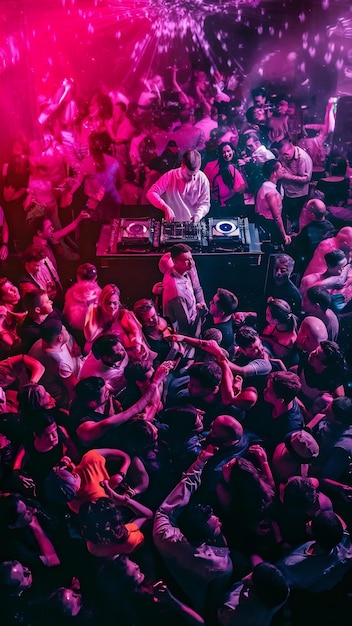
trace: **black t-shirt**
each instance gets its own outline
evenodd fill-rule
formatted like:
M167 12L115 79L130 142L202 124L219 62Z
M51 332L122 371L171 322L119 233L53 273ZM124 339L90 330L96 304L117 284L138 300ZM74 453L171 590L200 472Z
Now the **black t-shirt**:
M202 327L202 334L206 330L210 328L215 328L221 331L222 335L222 339L219 345L228 352L230 360L232 359L234 354L234 350L235 344L234 334L237 328L234 319L231 317L228 321L217 323L215 323L212 317L208 315Z
M326 392L332 393L338 387L344 383L344 374L339 372L333 367L328 367L321 372L317 373L309 363L308 360L309 355L304 355L301 360L298 366L298 375L303 371L306 384L311 388Z
M295 239L296 259L298 255L302 264L304 263L304 270L312 258L315 250L319 243L325 239L331 237L335 234L336 230L333 224L328 220L326 219L320 222L312 222L304 227L299 235Z
M48 315L44 321L40 324L34 321L31 317L27 316L22 324L19 329L19 336L21 337L23 350L24 353L28 353L28 352L35 342L41 338L41 329L46 327L49 323L50 326L52 320L58 321L62 321L62 314L58 309L54 308L52 312Z
M291 280L289 280L283 284L279 286L275 284L273 278L269 283L266 293L266 298L270 296L276 299L276 298L285 300L291 307L292 311L295 315L300 316L302 307L302 296L297 288Z
M258 403L257 410L249 413L244 422L245 427L254 432L263 439L265 447L269 452L273 452L277 444L285 441L285 440L290 433L300 430L304 427L304 420L302 412L296 400L294 400L292 408L277 418L272 418L272 406L264 401Z
M47 477L49 473L59 462L65 454L65 449L64 445L65 437L60 427L58 427L58 444L50 450L46 452L38 452L35 447L33 441L28 442L25 446L26 451L28 455L28 459L25 464L24 469L34 480L37 486L41 486L42 481Z
M329 180L329 178L324 178L318 181L316 189L324 193L325 197L325 205L338 205L340 201L346 203L348 199L350 186L350 181L348 177L342 178L342 176L340 180Z
M214 419L220 415L230 415L234 417L239 421L244 420L244 411L237 407L232 405L224 405L221 400L220 393L217 396L212 403L205 402L202 398L195 397L191 397L187 388L178 393L174 402L173 406L177 405L181 406L184 404L191 405L203 411L204 411L203 422L203 430L208 432Z

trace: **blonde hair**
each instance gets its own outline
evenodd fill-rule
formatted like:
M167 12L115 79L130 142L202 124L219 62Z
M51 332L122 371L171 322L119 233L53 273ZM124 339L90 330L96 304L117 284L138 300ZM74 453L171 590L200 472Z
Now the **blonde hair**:
M120 302L120 291L116 284L108 284L103 287L99 297L98 305L101 309L103 313L107 311L107 306L106 306L109 299L113 296L117 296Z

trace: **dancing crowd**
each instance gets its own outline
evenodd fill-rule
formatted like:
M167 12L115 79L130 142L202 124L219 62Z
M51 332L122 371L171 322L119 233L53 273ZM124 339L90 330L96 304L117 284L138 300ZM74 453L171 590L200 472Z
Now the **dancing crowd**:
M8 626L120 624L124 626L203 624L211 626L287 626L347 624L352 595L352 478L352 399L351 280L352 228L350 216L349 156L329 148L333 124L334 101L330 98L321 124L303 124L296 103L286 94L272 98L262 86L251 93L253 104L244 111L235 78L195 70L188 85L179 85L174 67L169 90L160 75L147 82L137 102L130 102L123 94L100 89L91 96L85 116L71 84L64 99L42 104L40 145L17 132L9 158L2 170L0 225L0 555L1 623ZM103 285L94 253L101 226L135 205L154 206L166 221L200 222L203 218L246 216L257 225L269 263L265 285L250 311L242 309L241 296L223 287L223 276L210 302L206 301L190 246L178 242L159 258L160 279L147 298L140 298L128 309L120 299L118 268L115 282Z

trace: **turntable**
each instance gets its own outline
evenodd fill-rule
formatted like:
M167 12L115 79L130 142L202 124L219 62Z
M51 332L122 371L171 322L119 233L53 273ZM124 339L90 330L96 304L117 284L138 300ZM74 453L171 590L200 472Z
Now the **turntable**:
M248 251L250 243L249 223L247 218L233 217L235 218L209 218L209 244L212 249L225 249L243 251Z
M148 245L152 243L153 236L152 219L139 219L135 218L133 219L121 218L119 221L117 239L117 244L121 246L131 246L135 245L142 246Z
M240 239L240 233L239 222L238 218L224 219L219 219L209 218L209 233L210 237L215 239L222 238Z

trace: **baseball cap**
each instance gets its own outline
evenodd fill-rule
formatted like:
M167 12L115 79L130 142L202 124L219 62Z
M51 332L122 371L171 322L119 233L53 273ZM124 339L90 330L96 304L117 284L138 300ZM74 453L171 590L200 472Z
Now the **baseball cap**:
M319 446L317 442L313 436L308 432L304 430L300 430L295 432L291 434L286 443L286 447L291 451L298 455L301 459L307 460L315 458L319 455Z

